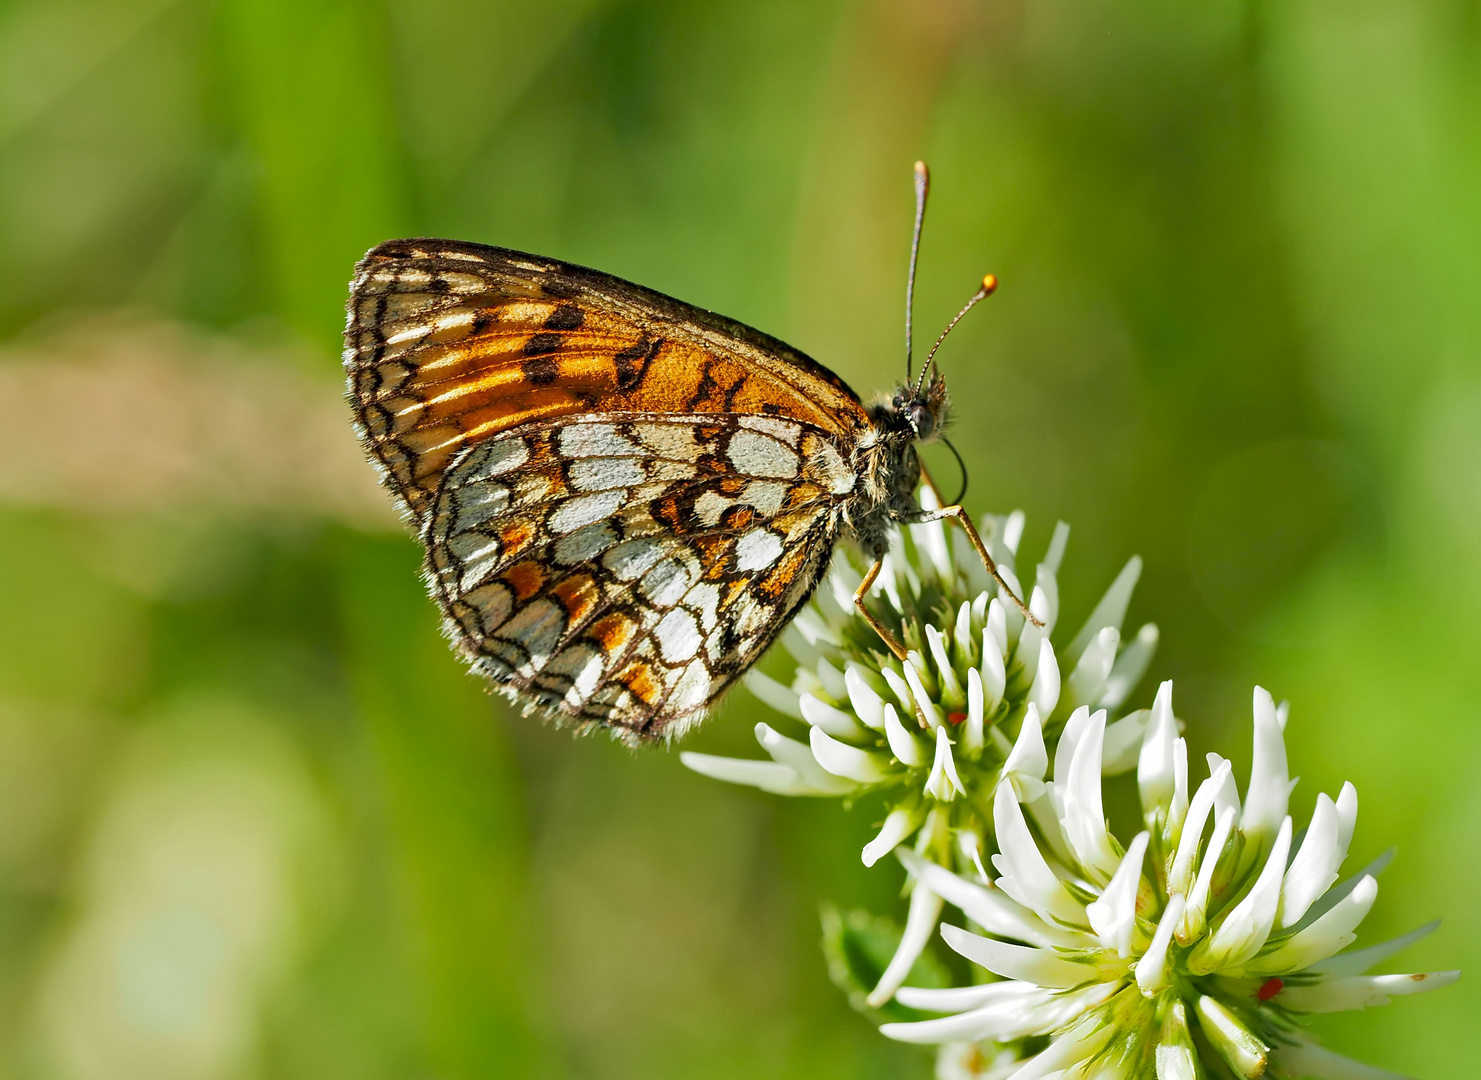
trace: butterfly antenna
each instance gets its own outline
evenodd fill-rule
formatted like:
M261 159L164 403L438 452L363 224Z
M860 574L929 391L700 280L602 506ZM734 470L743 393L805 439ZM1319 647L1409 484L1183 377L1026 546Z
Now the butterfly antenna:
M994 274L986 274L978 290L952 319L935 342L924 364L914 392L917 397L925 383L927 375L931 369L936 353L951 331L964 316L978 303L990 296L997 288L998 280Z
M916 161L914 168L914 185L916 206L908 275L905 326L906 348L906 384L910 382L912 366L913 336L912 331L913 309L913 296L920 239L929 185L929 171L924 161Z

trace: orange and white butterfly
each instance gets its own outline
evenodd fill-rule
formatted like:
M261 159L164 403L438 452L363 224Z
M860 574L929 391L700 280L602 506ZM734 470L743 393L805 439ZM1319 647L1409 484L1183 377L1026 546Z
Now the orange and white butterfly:
M863 604L896 523L925 518L915 494L922 473L914 444L939 433L949 408L944 381L927 360L917 381L867 407L838 376L793 348L749 327L600 272L510 250L452 241L413 238L382 243L360 261L350 288L344 359L358 433L425 544L427 580L457 647L472 666L517 700L584 727L603 726L629 741L674 737L693 725L724 690L756 661L814 591L841 536L852 537L874 563L855 597L859 610L898 656L903 649ZM931 514L959 520L994 576L991 559L958 505ZM918 165L912 279L926 189L925 167ZM990 276L972 303L992 291Z

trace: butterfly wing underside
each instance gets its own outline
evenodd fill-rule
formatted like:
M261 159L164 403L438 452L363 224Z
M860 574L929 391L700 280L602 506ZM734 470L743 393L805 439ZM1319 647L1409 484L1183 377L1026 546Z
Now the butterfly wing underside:
M824 574L854 477L849 454L868 422L854 393L826 369L760 332L594 271L480 245L417 240L384 243L362 260L352 287L345 342L350 394L365 446L415 522L428 552L428 579L455 641L474 667L520 699L580 724L605 726L633 739L673 736L690 725L769 645Z
M630 414L594 414L567 421L544 421L500 434L467 451L454 462L437 494L424 533L434 591L476 669L527 699L575 719L650 737L679 733L763 652L825 572L836 534L838 497L853 477L828 439L810 427L769 417Z

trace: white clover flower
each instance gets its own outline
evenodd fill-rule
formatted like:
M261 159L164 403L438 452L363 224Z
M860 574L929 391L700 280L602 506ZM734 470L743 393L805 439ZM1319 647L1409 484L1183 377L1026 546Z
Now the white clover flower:
M1036 628L994 585L963 534L940 521L910 526L897 536L874 587L874 608L908 650L908 662L896 659L853 609L852 596L863 575L841 555L820 591L787 628L783 642L798 665L789 688L757 671L745 679L750 691L775 710L807 725L804 738L791 738L765 722L756 725L756 738L771 760L744 760L687 752L680 756L686 766L711 777L788 795L853 796L878 789L886 792L887 813L880 829L861 854L869 866L930 823L933 842L957 845L977 858L982 838L991 833L990 796L1024 722L1053 734L1079 705L1115 710L1126 700L1150 664L1157 641L1156 626L1146 625L1124 647L1119 630L1142 566L1139 559L1129 561L1076 636L1057 650L1050 640L1060 610L1056 575L1069 533L1061 522L1035 576L1029 607L1045 625ZM985 519L980 530L1004 578L1019 591L1013 562L1025 519L1019 514ZM1104 766L1108 773L1132 769L1149 714L1143 709L1110 724ZM927 487L921 501L928 510L938 505Z
M1242 801L1227 760L1208 754L1209 777L1190 795L1186 745L1176 732L1169 682L1162 684L1141 746L1137 776L1145 828L1124 848L1108 830L1102 804L1102 771L1108 730L1105 711L1081 706L1070 716L1054 755L1053 774L1038 725L1025 723L992 797L996 878L980 869L962 875L914 851L898 852L915 883L912 912L923 893L957 907L978 932L943 923L946 944L992 976L978 985L941 989L901 987L894 996L904 1006L946 1014L937 1019L884 1024L880 1031L896 1040L941 1045L937 1075L954 1078L1189 1080L1201 1076L1369 1079L1394 1076L1327 1051L1300 1033L1303 1016L1385 1004L1390 997L1448 986L1458 972L1367 976L1368 970L1435 928L1434 923L1392 941L1344 953L1377 896L1376 875L1388 861L1387 854L1336 885L1354 828L1358 798L1350 783L1334 799L1320 793L1311 823L1293 837L1282 713L1262 689L1254 691L1254 763Z

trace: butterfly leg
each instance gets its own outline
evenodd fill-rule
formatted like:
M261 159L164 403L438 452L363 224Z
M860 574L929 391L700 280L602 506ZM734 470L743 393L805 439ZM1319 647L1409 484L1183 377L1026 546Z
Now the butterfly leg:
M864 602L865 596L876 580L882 568L882 561L877 559L866 573L853 598L854 605L862 617L878 635L898 659L905 661L908 653L888 629L867 607Z
M928 521L952 518L962 527L989 574L1007 594L1024 615L1035 627L1043 628L1043 622L1031 612L1029 608L1002 577L970 517L963 507L958 504L925 513L914 521Z

